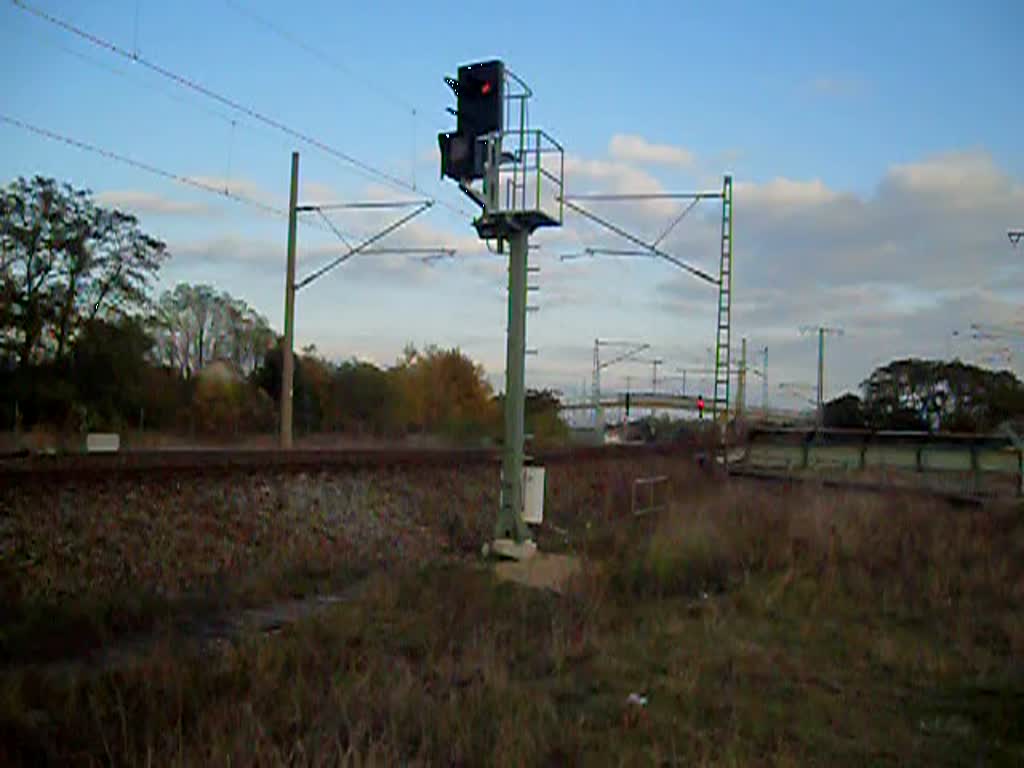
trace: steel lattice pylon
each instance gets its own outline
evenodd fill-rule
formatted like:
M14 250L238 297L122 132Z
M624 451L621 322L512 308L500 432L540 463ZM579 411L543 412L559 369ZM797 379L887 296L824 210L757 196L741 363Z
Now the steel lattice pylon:
M715 374L712 408L713 418L727 420L729 411L730 393L731 315L731 279L733 250L732 239L733 230L732 211L732 176L725 176L723 185L719 290L716 335Z

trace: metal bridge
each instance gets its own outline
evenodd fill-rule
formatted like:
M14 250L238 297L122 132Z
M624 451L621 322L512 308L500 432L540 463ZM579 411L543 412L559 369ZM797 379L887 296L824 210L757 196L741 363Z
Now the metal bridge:
M629 396L629 408L651 408L669 410L698 411L697 397L662 393L653 393L631 392ZM594 410L596 405L603 409L626 408L626 392L610 397L602 398L596 403L592 398L584 401L562 403L558 408L562 411L581 411ZM710 401L704 401L710 405Z

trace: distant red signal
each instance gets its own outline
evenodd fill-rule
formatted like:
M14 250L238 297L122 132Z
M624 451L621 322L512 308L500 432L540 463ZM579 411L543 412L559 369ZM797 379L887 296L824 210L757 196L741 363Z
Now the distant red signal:
M481 87L481 94L486 95L490 93L492 89L492 85L490 81L485 81Z

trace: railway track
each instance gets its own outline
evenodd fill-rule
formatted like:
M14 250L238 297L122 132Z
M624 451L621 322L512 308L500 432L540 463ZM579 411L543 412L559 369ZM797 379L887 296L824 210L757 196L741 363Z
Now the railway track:
M501 454L499 449L381 449L333 450L315 449L271 450L245 450L225 449L128 451L104 454L25 455L0 459L0 482L34 482L55 479L84 479L131 475L181 475L265 472L272 473L296 473L340 470L409 467L500 466ZM537 452L531 456L532 462L546 466L581 462L638 459L650 456L691 456L696 447L685 444L663 445L578 447Z
M500 449L381 449L295 449L288 451L272 449L184 449L129 451L106 454L28 454L0 456L0 485L14 486L39 482L99 481L129 477L167 477L172 478L256 473L279 475L376 469L469 467L500 466ZM785 485L814 484L828 488L869 493L895 493L936 498L961 506L981 506L994 497L968 494L938 489L853 480L839 480L765 471L733 464L728 469L728 476L735 481ZM532 463L547 466L677 456L681 459L694 460L700 451L696 445L685 443L668 444L584 446L535 452L531 458Z

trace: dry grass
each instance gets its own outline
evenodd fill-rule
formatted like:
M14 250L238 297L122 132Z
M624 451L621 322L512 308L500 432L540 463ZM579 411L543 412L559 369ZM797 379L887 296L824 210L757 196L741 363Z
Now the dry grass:
M0 660L45 660L97 648L123 635L173 625L189 615L338 589L360 574L396 563L426 563L446 554L476 553L490 536L497 499L496 470L491 467L407 468L297 475L218 475L192 478L114 477L101 481L0 488ZM669 465L678 477L684 476L678 460L649 458L646 462L600 461L551 467L548 480L547 516L566 525L574 519L609 519L628 507L630 478Z
M169 647L152 654L139 668L73 681L55 681L24 671L4 672L0 760L80 764L409 765L592 765L1019 764L1024 758L1024 628L1019 609L1024 593L1024 527L1018 509L953 510L929 502L745 488L701 494L658 519L606 528L580 526L570 531L570 546L585 556L583 574L565 598L497 582L480 564L407 568L377 575L366 597L273 637L253 639L199 661ZM634 691L649 698L644 708L626 702Z
M744 583L758 573L783 573L789 581L808 575L819 580L819 588L879 598L883 607L907 611L971 608L979 601L1010 603L1024 599L1024 532L1018 507L1006 506L976 510L954 509L941 503L895 495L887 497L802 490L751 489L741 486L710 498L698 500L661 519L643 542L619 531L613 542L619 550L615 559L625 565L618 577L639 594L691 594L720 591Z

